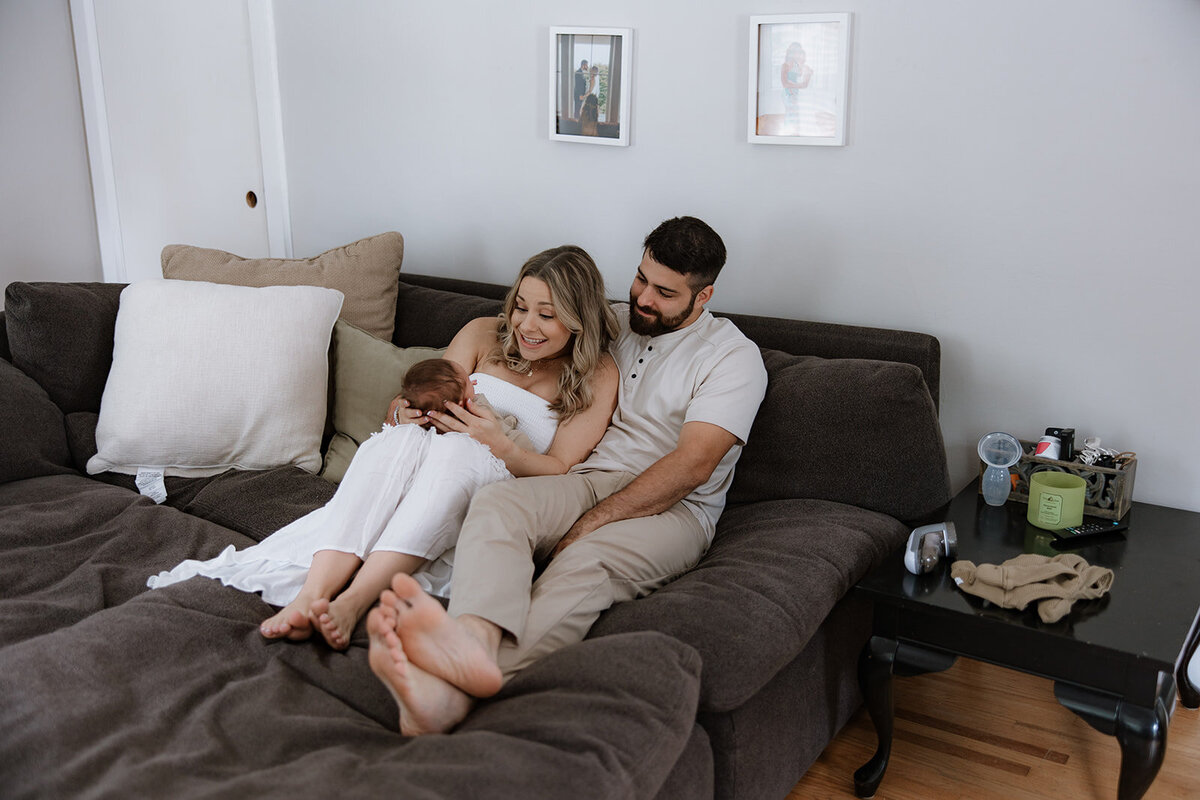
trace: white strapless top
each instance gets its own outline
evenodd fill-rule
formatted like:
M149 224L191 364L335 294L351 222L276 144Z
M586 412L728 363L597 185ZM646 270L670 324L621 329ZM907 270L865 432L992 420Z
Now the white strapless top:
M550 410L548 402L535 394L491 375L477 372L470 375L475 382L475 390L486 397L491 406L499 416L511 415L516 417L518 429L528 437L538 452L545 453L551 445L558 426L558 415Z

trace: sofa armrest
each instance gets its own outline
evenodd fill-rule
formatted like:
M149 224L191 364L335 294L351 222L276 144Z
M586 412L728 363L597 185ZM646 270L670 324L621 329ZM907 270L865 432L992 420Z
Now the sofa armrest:
M8 341L6 317L4 310L0 310L0 358L11 362L11 352Z
M751 504L726 511L713 544L696 568L648 597L613 607L592 627L591 637L642 629L662 631L696 648L704 662L700 700L702 711L724 711L739 707L803 649L834 606L858 580L904 542L909 528L892 517L843 504L810 500L782 500Z

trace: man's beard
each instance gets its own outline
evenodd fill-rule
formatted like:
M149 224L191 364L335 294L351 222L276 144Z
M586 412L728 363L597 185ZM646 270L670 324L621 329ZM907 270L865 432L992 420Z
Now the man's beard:
M654 311L647 311L649 318L639 314L636 301L631 292L629 314L629 322L631 330L636 334L653 337L676 330L686 321L693 311L697 294L693 293L687 308L678 316L666 318Z

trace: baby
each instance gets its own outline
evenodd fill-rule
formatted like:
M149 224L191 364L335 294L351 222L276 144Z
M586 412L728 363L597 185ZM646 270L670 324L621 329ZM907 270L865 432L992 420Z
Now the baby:
M464 368L456 362L441 358L422 360L410 367L402 380L400 392L392 403L391 422L395 425L400 424L399 415L400 405L397 400L408 401L410 407L424 411L445 411L447 401L464 405L468 399L475 398L474 387ZM422 427L429 427L432 423L427 421Z
M447 401L465 407L467 400L472 400L477 407L485 408L495 413L484 395L475 394L473 383L463 367L456 362L442 358L433 358L418 362L409 368L402 380L400 393L391 402L388 420L391 425L399 425L400 400L407 401L411 409L445 411ZM512 415L502 416L496 414L506 436L524 449L534 450L533 445L526 435L518 430L516 417ZM429 428L432 423L427 421L420 427Z

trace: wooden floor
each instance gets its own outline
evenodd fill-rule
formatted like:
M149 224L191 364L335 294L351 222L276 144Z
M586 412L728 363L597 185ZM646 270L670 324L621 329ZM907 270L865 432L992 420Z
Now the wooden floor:
M962 658L947 672L894 679L895 733L889 766L876 795L877 800L1058 800L1115 799L1120 755L1116 739L1096 731L1055 700L1051 681ZM874 730L865 711L861 709L788 795L788 800L854 798L852 773L873 755L876 745ZM1200 798L1200 712L1177 704L1168 732L1167 753L1162 767L1145 800Z

